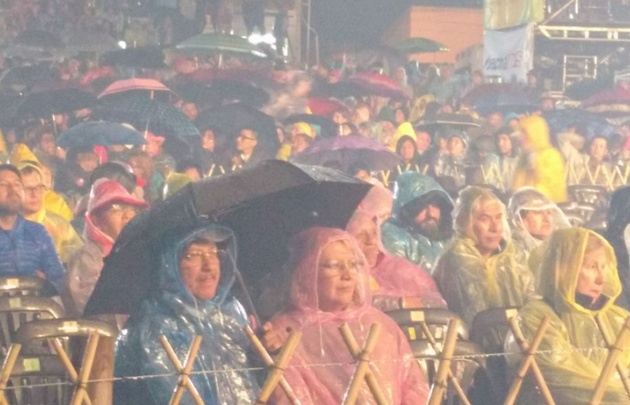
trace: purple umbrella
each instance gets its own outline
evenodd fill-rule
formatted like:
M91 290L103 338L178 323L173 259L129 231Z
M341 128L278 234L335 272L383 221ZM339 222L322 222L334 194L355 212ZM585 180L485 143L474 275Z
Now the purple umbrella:
M370 171L378 171L391 170L402 161L400 157L378 142L374 140L357 135L348 135L316 140L305 150L291 159L293 162L298 163L322 166L334 165L347 172L353 163L362 163L368 166Z

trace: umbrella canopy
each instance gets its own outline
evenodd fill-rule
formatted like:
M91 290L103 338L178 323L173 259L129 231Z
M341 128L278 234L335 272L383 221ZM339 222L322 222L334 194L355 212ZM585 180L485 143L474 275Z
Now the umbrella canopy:
M384 97L401 98L408 98L407 94L400 84L394 79L388 76L373 72L362 72L351 76L348 80L349 82L357 84L370 94Z
M564 92L565 96L574 100L582 101L588 99L597 94L601 92L608 87L606 83L602 80L595 79L591 78L584 78L570 85Z
M615 128L607 122L605 118L595 113L589 112L582 109L566 109L562 110L555 110L546 112L542 115L548 123L551 133L555 135L570 128L578 128L580 132L587 140L592 138L597 135L603 136L609 139L615 132Z
M403 40L395 44L393 47L402 53L407 54L431 53L440 52L444 52L449 51L448 47L434 40L428 38L418 37L411 37Z
M36 88L26 96L18 108L15 116L20 118L33 117L49 117L53 114L69 113L81 109L94 107L97 103L96 97L92 94L74 87L67 86L62 84L55 83L51 85L47 85Z
M103 55L100 61L101 65L108 66L118 66L153 69L160 69L165 67L164 59L164 55L162 51L159 47L151 46L144 47L121 49L108 52Z
M608 90L598 93L582 102L581 107L590 112L596 113L606 118L607 121L615 125L620 125L625 123L630 120L630 89L626 89L622 87L618 87L613 89Z
M4 55L11 57L17 57L32 60L42 60L53 59L64 47L63 41L55 34L41 30L26 30L12 40L3 44L1 48Z
M80 123L61 133L57 141L57 145L65 149L74 148L86 149L98 145L106 146L111 145L142 145L146 143L142 134L130 125L110 122L98 121Z
M241 103L227 105L212 109L202 113L196 122L197 128L204 128L213 127L219 129L219 133L214 136L222 136L226 138L216 144L230 145L234 145L240 131L245 128L250 128L258 131L258 141L257 148L275 153L279 146L279 142L277 137L275 121L272 117L254 108Z
M176 49L184 53L195 55L209 56L219 54L237 56L246 56L260 58L265 58L266 54L260 50L257 46L251 43L246 39L240 36L214 33L203 33L187 39L176 45Z
M467 114L447 113L439 113L430 118L421 120L414 122L414 127L421 128L429 128L427 129L435 128L447 125L454 127L480 127L480 125L474 118Z
M197 223L202 216L233 229L239 246L237 265L253 286L267 273L280 270L287 257L286 247L291 236L304 229L315 225L343 228L359 203L370 189L370 185L330 169L295 165L271 159L229 174L189 184L170 198L153 206L132 220L123 231L105 262L104 268L85 311L86 315L105 313L131 313L137 309L142 298L157 287L155 246L162 236Z
M87 52L100 54L119 49L116 39L104 32L96 30L84 30L74 31L67 36L65 53L70 55L82 52Z
M137 130L142 132L148 130L156 134L162 135L169 138L199 137L200 133L190 120L180 111L168 104L155 100L140 98L132 98L110 103L103 103L97 111L97 116L101 119L108 121L123 123L128 123L134 126Z
M365 87L358 83L350 81L343 81L335 83L328 83L316 85L311 94L314 97L326 98L331 97L338 99L343 99L351 97L358 98L368 96L370 93Z
M58 72L52 68L43 64L39 64L35 65L29 65L12 68L3 72L0 76L0 84L4 87L9 86L30 87L40 82L48 82L55 79L58 75Z
M243 81L228 79L215 79L210 84L204 85L199 83L187 82L179 84L174 87L178 94L183 98L194 102L199 105L208 106L219 106L226 103L239 102L252 107L259 108L263 106L270 100L270 96L268 92L259 86Z
M336 111L344 111L349 112L349 108L339 100L335 98L331 97L312 97L307 100L308 106L312 113L315 114L327 117L332 117L332 114Z
M382 68L383 72L387 74L393 75L396 70L405 66L407 62L407 58L395 48L383 45L379 45L371 48L361 50L357 52L355 57L356 61L356 65L364 70L371 70L377 67Z
M155 93L161 93L174 94L167 86L157 80L145 78L133 78L129 79L126 79L114 81L103 90L98 96L98 99L114 95L119 95L123 93L132 93L136 94L139 93L145 95L149 98L153 98Z
M402 159L382 144L374 140L357 135L350 135L346 136L338 136L331 138L315 140L307 149L293 157L292 161L296 163L316 165L324 165L330 162L334 162L339 165L341 169L347 172L352 164L356 162L361 162L368 166L370 171L390 170L402 161Z
M495 111L503 113L515 112L516 113L525 113L537 110L539 108L538 101L526 92L523 86L510 84L496 83L486 83L474 88L462 97L461 102L462 104L473 108L482 115L486 115Z

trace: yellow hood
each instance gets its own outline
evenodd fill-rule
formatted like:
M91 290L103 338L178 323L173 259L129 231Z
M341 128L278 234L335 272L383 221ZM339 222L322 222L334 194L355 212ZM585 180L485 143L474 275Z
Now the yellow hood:
M548 125L544 118L533 114L532 116L526 117L520 120L521 131L523 135L529 142L532 148L532 151L539 151L552 146L550 140L550 134Z
M579 311L593 314L607 309L613 305L615 300L621 292L621 284L617 270L617 263L613 248L606 240L593 231L582 228L568 228L556 231L552 236L549 241L540 263L540 277L538 289L543 298L552 306L556 312L562 313L565 308L569 307ZM604 275L604 285L603 294L609 299L603 308L598 311L592 311L583 307L575 302L576 287L584 256L587 242L590 235L601 240L606 250L609 262Z

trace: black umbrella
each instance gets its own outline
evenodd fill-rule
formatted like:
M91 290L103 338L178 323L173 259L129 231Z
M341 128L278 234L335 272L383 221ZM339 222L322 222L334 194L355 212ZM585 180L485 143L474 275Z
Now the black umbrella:
M69 113L76 110L94 107L97 103L96 97L92 94L74 87L70 87L61 85L53 85L49 86L44 86L35 89L29 94L25 98L18 108L15 116L19 118L33 117L38 118L49 117L54 114Z
M232 102L237 101L241 103L255 108L259 108L266 104L269 100L270 96L268 92L257 85L239 80L227 79L217 79L206 85L198 83L186 82L175 85L174 90L183 98L192 101L199 105L212 106L219 106L226 102Z
M4 72L0 77L0 84L3 86L10 86L31 87L39 82L44 82L52 80L58 76L58 72L54 69L48 66L41 64L36 65L29 65L12 68Z
M176 138L195 137L200 136L199 132L192 122L180 111L169 104L156 100L149 99L145 97L130 97L123 100L118 99L113 102L103 101L103 103L97 111L98 118L108 121L131 124L140 132L148 130L156 134L160 134L168 138L178 137Z
M370 95L367 90L356 83L345 81L340 81L342 82L334 83L316 84L316 85L311 93L311 97L333 97L342 100L349 97L361 98Z
M274 119L270 116L254 108L241 103L227 105L202 112L196 122L198 128L204 128L213 127L218 129L221 135L227 138L222 143L226 145L233 144L241 129L247 128L256 130L258 133L258 143L257 148L274 152L278 149L279 143L276 133L276 128Z
M239 248L237 263L244 276L254 284L267 273L280 270L287 257L286 245L291 236L304 229L313 226L345 227L348 220L371 186L332 169L298 165L271 159L239 171L189 184L169 199L155 205L135 218L123 231L105 262L104 269L86 308L85 315L105 313L130 313L137 309L140 300L156 287L156 255L154 249L160 238L183 228L190 228L204 216L230 228L235 232Z
M27 59L52 59L64 46L63 41L55 34L41 30L26 30L19 35L14 39L2 45L2 53L7 56L14 57L19 57Z
M445 126L458 127L462 127L466 128L471 127L480 127L479 122L469 115L465 114L451 113L439 113L431 117L414 122L414 127L419 128L436 128Z
M65 149L73 148L84 149L90 148L96 145L142 145L146 143L144 137L135 129L129 125L117 123L100 121L94 121L90 122L84 122L76 125L61 133L57 141L57 145Z
M100 61L101 65L108 66L120 66L140 68L159 69L163 68L166 66L164 62L164 55L160 47L150 46L145 47L131 48L111 51L104 54Z

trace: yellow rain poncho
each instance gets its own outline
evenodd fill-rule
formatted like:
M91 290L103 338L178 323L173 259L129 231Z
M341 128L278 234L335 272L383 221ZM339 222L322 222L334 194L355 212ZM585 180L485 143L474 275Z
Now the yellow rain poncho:
M54 242L55 248L59 256L62 263L67 264L71 255L83 245L83 241L76 231L69 222L62 217L43 208L41 210L24 218L38 223L44 226Z
M588 404L607 355L606 345L593 317L598 314L607 332L614 339L619 332L625 319L630 313L613 304L621 292L621 285L617 272L616 259L612 247L601 237L594 232L583 228L569 228L556 231L549 241L540 265L540 279L538 291L544 299L530 301L519 313L518 320L526 339L531 342L544 316L550 316L551 322L539 347L539 351L553 351L553 353L539 353L535 357L556 404ZM576 302L576 288L589 236L599 239L606 250L608 264L605 268L603 294L608 300L599 310L588 309ZM630 404L629 399L615 371L607 385L607 391L601 403L605 405ZM518 398L518 404L545 404L534 387L534 380L526 380ZM520 352L510 332L506 339L505 347L508 352ZM630 363L630 350L625 350L620 363L627 370ZM522 356L508 357L508 363L516 369Z
M476 247L477 243L472 227L473 212L480 202L490 199L500 202L498 198L488 190L477 187L469 187L461 192L454 212L456 237L451 245L441 257L433 274L443 296L447 301L449 309L458 314L470 326L476 314L487 309L510 306L522 306L534 291L533 276L527 267L526 254L509 239L509 228L506 221L505 208L503 204L503 239L496 253L485 259Z
M512 182L512 189L516 190L522 187L529 186L535 188L554 202L563 202L567 200L567 189L565 179L565 165L561 153L552 146L548 126L544 118L537 116L530 116L520 120L522 136L525 140L529 150L524 153L517 163Z
M64 198L53 190L47 189L44 195L44 208L48 211L52 212L60 216L66 220L70 222L73 218L73 213Z

